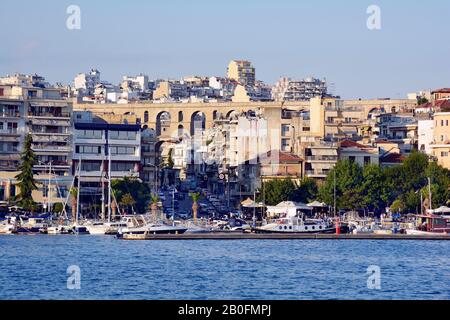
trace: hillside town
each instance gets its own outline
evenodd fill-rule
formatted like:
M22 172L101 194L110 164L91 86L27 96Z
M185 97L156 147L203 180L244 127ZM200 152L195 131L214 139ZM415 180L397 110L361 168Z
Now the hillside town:
M300 188L306 181L320 187L329 182L330 174L339 162L356 164L360 167L376 166L382 169L400 166L412 155L418 152L443 169L450 169L450 88L439 88L406 94L404 99L385 98L345 100L330 92L327 81L313 77L302 79L282 78L272 86L258 80L256 70L250 61L232 60L228 66L225 76L191 76L176 80L166 79L151 80L148 75L124 76L120 84L114 84L102 79L101 72L95 69L76 75L71 85L49 84L43 76L18 74L0 77L0 204L5 212L19 206L21 183L18 178L27 142L36 158L31 167L36 184L32 191L35 212L65 212L69 215L95 219L110 219L121 214L145 213L150 205L150 194L157 196L159 209L171 217L192 217L190 194L197 192L201 195L199 214L208 217L236 212L241 214L245 206L252 212L268 203L264 186L276 182L290 181ZM318 203L317 207L327 207L332 211L364 208L337 207L336 199ZM423 202L414 214L434 207L430 196L427 208ZM76 198L75 205L71 205L69 198ZM135 195L141 187L143 196Z

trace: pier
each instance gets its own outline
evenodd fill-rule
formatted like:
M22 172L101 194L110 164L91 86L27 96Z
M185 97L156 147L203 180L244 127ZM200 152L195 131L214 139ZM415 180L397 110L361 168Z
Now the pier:
M203 234L171 234L141 235L122 239L125 240L152 240L156 241L165 240L387 240L416 240L437 241L450 240L450 235L447 234L426 236L420 235L406 235L402 234L382 235L371 234L363 235L344 234L339 235L335 234L265 234L243 233L207 233Z

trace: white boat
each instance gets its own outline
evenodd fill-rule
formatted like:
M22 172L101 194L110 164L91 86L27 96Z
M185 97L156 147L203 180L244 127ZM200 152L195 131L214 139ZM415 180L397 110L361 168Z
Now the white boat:
M127 227L127 224L122 222L89 222L83 225L88 229L88 230L91 235L113 235L117 234L118 230L121 228Z
M20 220L20 225L16 228L17 233L42 233L42 230L46 230L48 228L48 224L46 220L47 219L35 217L28 218L28 219L21 217Z
M151 222L149 217L141 215L136 216L128 216L123 218L123 222L128 226L119 228L117 235L118 238L123 238L123 234L134 235L140 235L147 234L151 235L162 234L182 234L186 232L187 228L182 226L178 226L174 224L170 225L160 222Z
M430 232L413 229L406 229L405 231L407 235L424 236L441 236L446 234L447 233L442 233Z
M6 221L0 224L0 234L11 234L15 232L15 225Z
M274 220L274 222L269 223L260 227L253 228L256 233L285 233L294 234L299 233L303 234L326 233L336 233L336 227L331 224L321 220L309 220L303 221L303 219L296 217L291 217L289 218L285 218Z
M50 235L67 234L70 232L70 228L66 226L51 226L47 228L47 234Z

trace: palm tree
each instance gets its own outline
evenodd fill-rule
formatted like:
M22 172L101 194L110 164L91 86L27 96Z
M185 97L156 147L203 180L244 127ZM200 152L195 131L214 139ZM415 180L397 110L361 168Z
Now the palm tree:
M197 221L198 205L198 201L200 198L200 193L196 192L197 193L191 193L189 194L193 202L192 208L193 212L193 216L194 222L195 224Z
M120 205L126 208L127 208L127 212L130 213L129 210L130 206L132 208L136 203L136 202L133 197L130 193L125 193L127 194L123 195L120 201Z
M75 218L76 213L77 215L78 201L77 202L78 194L78 189L74 187L72 188L71 188L69 192L71 196L71 200L72 214L72 218Z
M151 202L150 207L154 221L155 220L157 219L158 207L158 203L160 200L158 195L156 194L152 194L151 197Z

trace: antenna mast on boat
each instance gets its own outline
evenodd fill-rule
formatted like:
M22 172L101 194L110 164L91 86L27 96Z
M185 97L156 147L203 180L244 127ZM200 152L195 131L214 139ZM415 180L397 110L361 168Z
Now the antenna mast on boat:
M431 179L429 176L428 181L429 197L430 205L429 203L430 207L430 212L431 214L433 210L432 199L431 183Z

